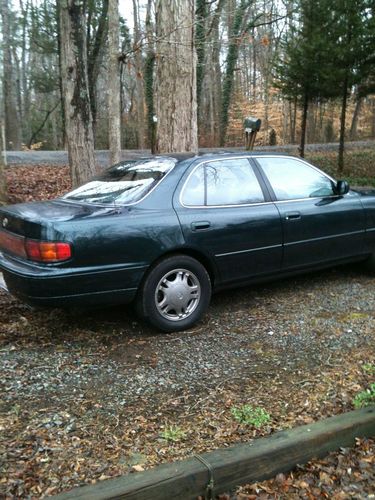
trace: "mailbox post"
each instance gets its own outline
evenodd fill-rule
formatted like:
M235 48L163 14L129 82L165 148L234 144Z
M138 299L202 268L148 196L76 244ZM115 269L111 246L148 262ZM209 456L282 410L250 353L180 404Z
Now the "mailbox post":
M254 146L255 140L257 133L260 129L261 125L261 120L254 117L246 117L244 121L245 141L246 150L252 150Z

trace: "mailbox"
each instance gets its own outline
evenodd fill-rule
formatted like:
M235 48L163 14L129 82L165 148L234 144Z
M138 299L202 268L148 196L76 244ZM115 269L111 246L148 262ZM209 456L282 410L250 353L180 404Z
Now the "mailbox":
M260 130L261 124L261 120L254 117L246 117L244 121L245 142L246 150L252 150L254 146L256 135L259 130Z
M246 117L244 121L244 126L245 132L251 132L256 131L257 133L260 129L261 125L261 120L253 117Z

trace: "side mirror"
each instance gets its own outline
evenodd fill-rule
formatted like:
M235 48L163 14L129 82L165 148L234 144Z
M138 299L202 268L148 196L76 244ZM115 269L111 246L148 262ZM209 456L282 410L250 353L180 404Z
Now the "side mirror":
M350 188L348 182L344 180L338 180L336 186L336 194L342 196L348 193Z

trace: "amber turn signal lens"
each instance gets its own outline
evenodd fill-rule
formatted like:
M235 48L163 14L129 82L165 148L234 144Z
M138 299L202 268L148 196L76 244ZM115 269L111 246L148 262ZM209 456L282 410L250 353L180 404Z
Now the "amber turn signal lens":
M46 242L34 240L26 239L25 246L27 255L30 260L41 262L51 263L56 262L60 262L71 258L71 246L69 243L59 242Z

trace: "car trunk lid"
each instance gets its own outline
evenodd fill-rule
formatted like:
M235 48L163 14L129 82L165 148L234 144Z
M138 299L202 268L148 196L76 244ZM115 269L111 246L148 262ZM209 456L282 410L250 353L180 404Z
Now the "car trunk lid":
M60 200L54 200L45 202L24 203L2 207L0 211L0 252L14 255L21 258L30 259L30 253L28 249L28 244L30 240L39 242L43 241L48 242L61 241L61 235L53 228L56 224L79 218L85 218L100 214L113 213L114 207L100 207L91 205L67 202Z

